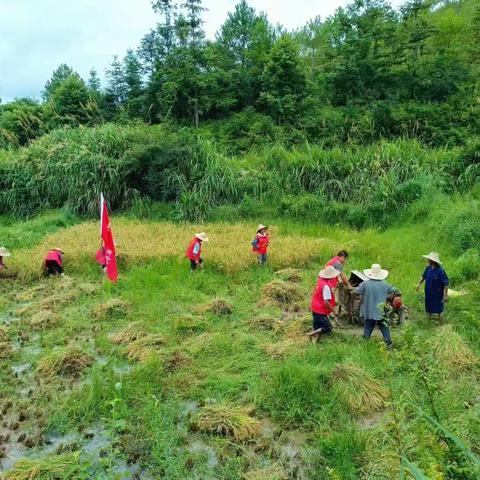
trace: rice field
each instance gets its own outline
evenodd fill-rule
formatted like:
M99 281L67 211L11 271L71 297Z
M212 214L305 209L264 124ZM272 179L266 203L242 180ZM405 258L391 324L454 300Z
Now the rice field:
M100 270L93 257L98 244L98 223L90 222L47 228L24 243L18 241L8 261L8 276L0 279L0 377L3 385L0 400L0 479L167 479L284 480L380 479L414 478L475 480L479 478L480 432L480 330L479 283L456 260L454 246L440 236L423 235L421 225L405 225L385 230L356 231L333 225L304 224L280 219L272 225L270 258L266 268L259 268L249 246L257 223L215 223L194 225L135 220L114 215L112 225L120 259L119 284L100 283ZM339 249L347 249L351 255L347 270L368 268L375 261L390 270L389 281L403 291L403 297L410 310L405 328L393 328L394 351L387 352L377 332L369 343L361 338L361 329L349 324L336 325L332 337L313 344L306 337L312 323L308 306L319 268ZM423 314L422 296L413 291L424 266L420 254L439 249L457 294L449 300L444 324L438 326ZM191 274L184 253L191 236L198 231L206 231L210 239L204 246L205 270ZM66 277L46 279L40 276L41 257L51 246L64 249ZM5 231L13 238L32 227L28 221Z

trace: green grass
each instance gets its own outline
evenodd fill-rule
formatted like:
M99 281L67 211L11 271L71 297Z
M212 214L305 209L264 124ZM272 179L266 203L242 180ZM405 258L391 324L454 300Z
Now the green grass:
M294 338L282 356L270 356L264 345L278 345L286 341L285 331L253 328L251 318L265 313L281 318L286 307L261 303L263 286L275 279L274 269L250 266L225 275L205 248L206 271L191 275L186 261L174 257L129 263L118 285L104 284L103 300L119 298L129 305L120 315L96 317L91 314L100 301L99 292L81 285L87 283L98 285L99 275L87 264L78 266L73 282L62 288L64 280L40 280L46 289L33 295L32 309L53 291L69 299L53 307L59 318L58 323L18 343L19 338L28 328L28 312L6 328L11 342L19 346L10 358L2 361L0 372L5 401L12 398L15 412L24 408L28 413L24 429L41 430L45 436L79 433L77 443L81 465L91 478L114 478L117 466L128 460L149 471L154 478L185 479L243 479L248 472L282 470L293 479L297 473L309 479L398 479L401 454L430 478L479 478L468 456L418 413L418 407L449 431L474 456L480 452L478 365L447 376L430 351L429 342L438 329L423 317L421 295L415 295L414 286L423 269L421 254L438 248L449 273L455 271L452 289L465 289L469 294L449 300L446 319L475 355L480 356L480 317L478 277L455 266L459 247L444 236L434 236L436 219L434 214L419 224L398 225L385 231L375 230L355 231L338 226L325 226L284 220L277 225L277 237L288 231L304 237L325 237L343 246L347 241L352 255L347 269L364 268L378 261L392 272L388 280L403 291L406 304L412 309L406 329L392 331L397 350L388 354L378 338L366 343L362 338L335 332L331 339L314 346L302 338ZM336 388L334 373L338 364L355 363L390 391L386 406L366 414L351 410L343 389ZM204 406L254 407L251 415L262 422L262 435L247 441L197 430L194 419ZM54 374L45 381L35 372L44 359L72 344L96 359L94 365L81 370L78 378ZM152 347L154 354L143 361L129 361L125 352L130 345L112 343L108 338L133 322L140 322L148 335L162 335L166 343ZM66 222L60 213L6 226L12 245L30 247ZM322 251L317 260L301 270L300 315L308 315L310 294L320 267L330 254ZM17 313L17 294L33 287L29 284L1 282L0 318ZM83 437L86 430L106 438L100 459L88 452L89 440ZM205 308L215 297L225 299L232 305L232 313L218 316ZM32 363L31 373L13 378L10 366ZM467 202L450 202L447 215L454 217L467 208ZM18 398L18 391L27 385L34 391L27 401ZM22 242L20 233L36 230ZM79 292L74 298L68 292Z

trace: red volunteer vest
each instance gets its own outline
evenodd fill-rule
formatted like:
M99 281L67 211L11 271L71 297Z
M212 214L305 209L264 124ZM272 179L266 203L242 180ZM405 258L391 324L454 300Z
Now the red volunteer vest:
M186 251L186 257L193 261L197 261L200 259L201 249L201 241L195 237L193 237ZM195 245L198 243L200 246L198 254L194 254L193 249L194 251Z
M256 252L254 253L262 254L266 254L269 243L269 239L268 235L264 235L258 234L257 233L256 238L258 240L257 249L252 251Z
M332 298L331 297L330 304L334 307L336 305L331 283L333 279L328 280L323 278L319 277L312 297L311 308L312 312L327 315L333 312L327 307L323 298L323 289L326 285L330 290Z
M48 261L53 261L57 262L61 267L62 265L62 260L61 255L58 251L54 250L50 250L45 258L45 262Z

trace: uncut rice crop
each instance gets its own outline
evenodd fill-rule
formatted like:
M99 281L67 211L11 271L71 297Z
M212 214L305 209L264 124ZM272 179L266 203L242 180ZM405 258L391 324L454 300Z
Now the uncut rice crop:
M205 406L193 419L192 424L194 428L203 432L230 437L237 441L246 441L254 438L260 435L261 429L261 423L251 415L253 408L249 407L234 406L223 403L222 404L210 405Z
M362 415L383 408L388 397L388 390L384 384L376 379L362 368L354 363L348 362L336 364L330 376L330 384L331 388L336 394L348 407L353 414Z
M2 480L67 480L80 478L81 468L79 462L80 452L73 452L60 455L46 457L39 459L22 459L16 462L13 467L2 475Z
M185 250L193 234L199 231L207 231L210 241L204 244L202 254L207 269L210 262L224 273L234 273L256 264L256 259L250 248L252 226L244 224L219 224L193 225L165 223L152 223L112 216L111 221L114 235L118 244L117 253L127 255L132 265L154 259L174 257L185 262ZM65 253L65 268L67 272L81 271L86 265L93 264L95 252L98 248L98 222L87 222L48 235L35 247L16 252L15 263L11 268L16 270L21 277L39 277L42 271L37 267L52 244L61 247ZM306 237L290 233L276 235L274 227L272 233L270 264L274 268L297 267L305 266L318 259L321 251L333 251L336 245L334 241L323 238ZM301 242L302 248L297 248Z

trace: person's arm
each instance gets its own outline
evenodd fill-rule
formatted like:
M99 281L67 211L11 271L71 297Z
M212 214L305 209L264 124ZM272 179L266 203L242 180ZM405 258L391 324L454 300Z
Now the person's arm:
M365 283L367 282L362 282L358 287L353 290L354 292L361 296L364 294L365 287Z
M444 289L443 302L444 302L448 301L449 297L448 296L449 284L449 280L447 275L445 271L443 269L442 272L442 280Z
M354 288L350 285L350 284L347 277L343 271L342 271L340 275L341 278L343 283L351 290Z
M322 292L322 296L325 304L331 313L334 311L334 308L332 304L331 305L332 296L330 288L326 285L325 285Z
M417 294L418 292L418 291L423 282L426 280L427 272L429 267L426 267L424 271L417 284L416 289Z

